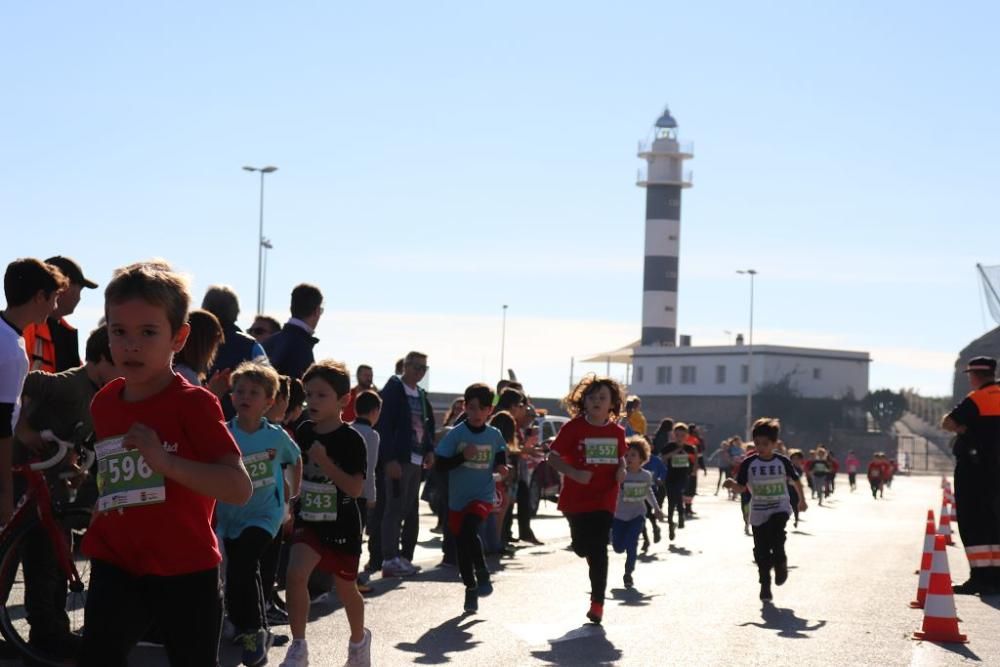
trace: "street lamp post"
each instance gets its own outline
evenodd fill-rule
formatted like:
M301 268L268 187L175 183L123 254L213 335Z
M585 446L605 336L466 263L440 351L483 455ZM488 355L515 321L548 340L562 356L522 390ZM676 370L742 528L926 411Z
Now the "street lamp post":
M743 275L749 275L750 279L750 308L749 323L748 346L748 361L746 407L746 432L748 441L752 439L752 401L754 384L752 371L753 349L754 294L754 278L758 271L752 269L738 270L737 273Z
M266 166L262 167L242 166L243 170L250 172L260 172L260 178L259 230L258 237L258 258L257 281L257 291L256 314L262 313L263 303L263 256L266 240L263 235L264 207L264 176L279 169L275 166Z
M504 375L505 357L505 340L506 318L508 306L509 305L505 304L502 307L502 327L501 344L500 367L500 379L503 379Z

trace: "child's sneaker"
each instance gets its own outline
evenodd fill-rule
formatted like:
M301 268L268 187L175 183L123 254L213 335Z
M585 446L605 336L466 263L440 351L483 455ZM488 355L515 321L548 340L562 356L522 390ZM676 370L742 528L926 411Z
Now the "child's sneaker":
M590 608L587 614L587 618L592 622L599 625L602 621L603 615L603 603L591 602Z
M268 626L284 625L288 625L289 621L287 613L275 604L269 604L266 609L266 617Z
M473 613L478 611L478 592L476 588L467 588L465 594L464 611L466 612Z
M370 630L365 627L362 641L356 645L350 642L348 646L348 658L344 667L370 667L371 663L371 644L372 634Z
M760 594L760 600L765 602L769 602L773 600L773 597L771 592L771 588L769 583L761 583Z
M243 635L242 644L243 648L242 655L242 664L248 667L257 667L266 664L269 645L269 636L266 630L261 629L254 632L250 632Z
M788 577L788 572L787 561L783 562L776 562L774 565L774 581L775 585L780 586L786 582Z
M625 588L630 589L634 586L633 578L631 573L625 573L623 577L623 583Z
M308 656L308 647L305 639L294 639L290 645L283 661L279 667L308 667L309 663Z
M476 578L478 583L477 592L479 597L488 597L493 593L494 589L491 580L490 575L488 571L476 572Z
M668 536L670 541L674 541L676 535L676 531L675 526L672 522L668 527Z

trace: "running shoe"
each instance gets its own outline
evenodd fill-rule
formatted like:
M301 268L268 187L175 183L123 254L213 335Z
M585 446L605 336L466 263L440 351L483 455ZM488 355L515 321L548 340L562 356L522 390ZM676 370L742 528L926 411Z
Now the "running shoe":
M761 601L768 602L772 601L773 597L771 592L770 583L762 583L759 596Z
M294 639L290 645L283 661L279 667L308 667L309 663L308 651L308 647L305 639Z
M668 536L670 541L674 541L676 534L675 525L671 523L668 528Z
M587 617L592 623L600 625L603 617L603 603L591 602L590 608L587 614Z
M625 588L629 589L633 588L634 582L631 573L625 573L623 577L623 583Z
M400 556L399 560L406 569L410 571L411 574L415 574L421 571L422 567L413 564L410 559Z
M355 645L349 642L348 649L348 658L345 663L345 667L370 667L371 663L371 644L372 634L370 630L365 627L363 639L359 644Z
M413 576L417 571L412 565L408 565L401 557L397 557L383 562L382 573L382 578Z
M477 579L478 583L477 592L479 597L487 597L492 594L494 590L489 573L487 572L483 572L481 573L477 573Z
M266 618L269 626L284 625L288 625L289 623L287 612L274 604L269 604L266 610Z
M261 629L254 632L250 632L243 635L242 664L248 667L259 667L267 663L267 655L270 643L269 640L269 635L266 630Z
M788 577L788 571L787 562L776 562L774 565L774 575L775 573L774 581L775 585L780 586L786 582Z
M464 610L466 612L473 613L478 611L478 592L476 588L467 588L465 593Z

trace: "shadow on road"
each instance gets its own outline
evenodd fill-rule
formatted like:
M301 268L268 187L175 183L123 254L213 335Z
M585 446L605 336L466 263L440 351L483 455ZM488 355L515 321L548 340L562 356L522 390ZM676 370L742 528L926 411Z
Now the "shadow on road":
M816 631L824 627L828 623L824 620L817 621L814 625L810 626L808 620L797 617L792 609L784 608L779 608L768 602L764 602L761 611L763 623L749 622L740 624L741 628L751 625L762 629L777 630L778 637L797 639L810 638L804 633Z
M481 642L471 641L472 635L467 629L485 620L473 618L467 613L451 619L434 628L427 631L414 643L399 643L395 647L402 651L421 654L413 659L414 664L440 664L450 662L449 653L457 653L472 649Z
M680 547L670 544L668 548L668 551L673 554L681 556L688 556L692 555L692 551L684 547Z
M634 588L629 589L619 588L612 588L610 592L612 599L621 602L622 606L635 607L648 606L654 598L659 597L659 595L654 595L646 594Z
M797 529L791 531L791 534L797 535L808 536L813 536L813 534Z
M607 639L604 629L599 626L589 624L569 632L557 639L550 640L550 648L546 650L532 651L532 656L549 664L560 665L601 665L614 664L622 659L623 655L622 651L618 649Z

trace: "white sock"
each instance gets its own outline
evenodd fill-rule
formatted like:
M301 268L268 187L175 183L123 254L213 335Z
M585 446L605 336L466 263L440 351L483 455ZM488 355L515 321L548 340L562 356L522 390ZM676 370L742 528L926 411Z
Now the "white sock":
M352 648L357 648L363 645L365 640L364 639L364 635L362 639L362 640L358 642L354 642L349 640L349 647Z

